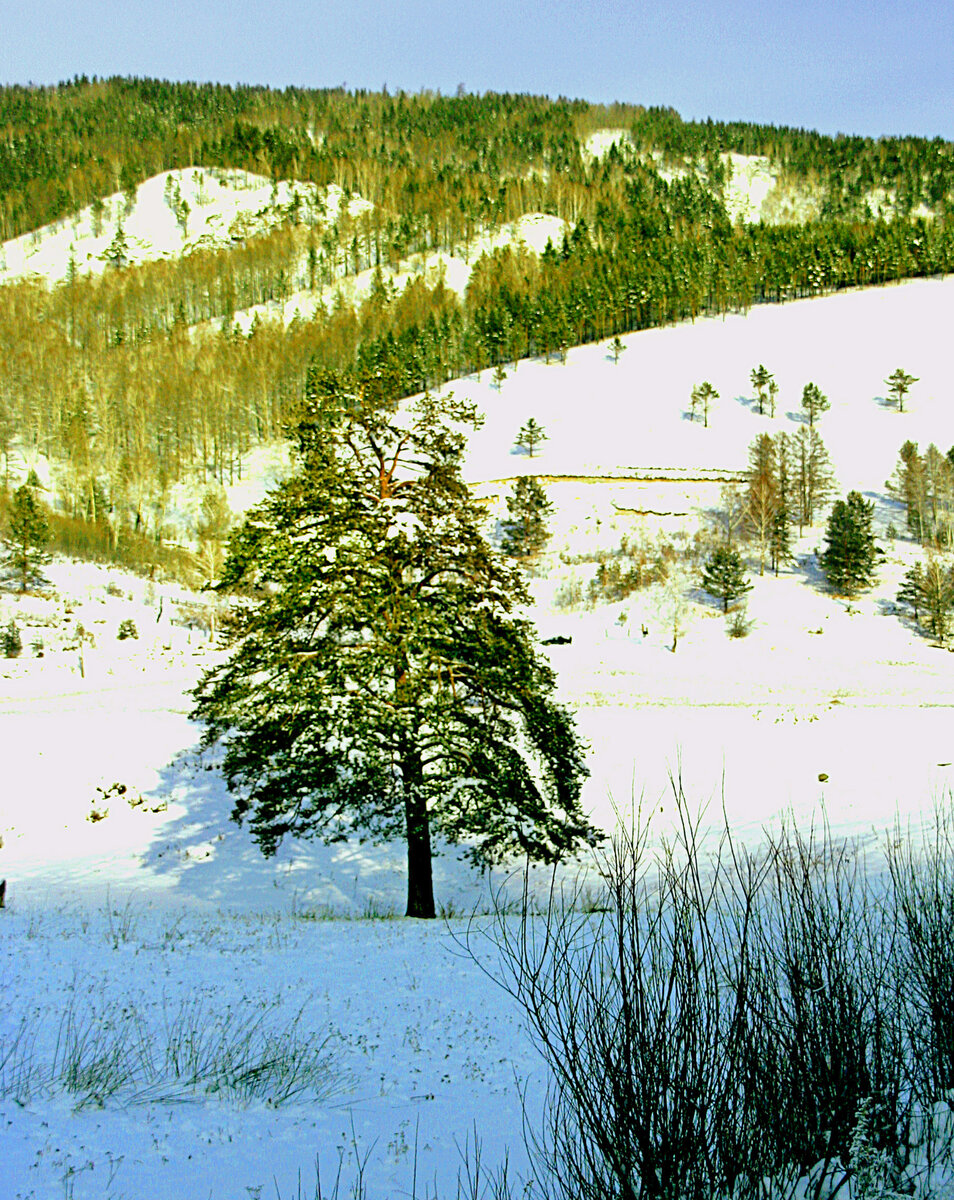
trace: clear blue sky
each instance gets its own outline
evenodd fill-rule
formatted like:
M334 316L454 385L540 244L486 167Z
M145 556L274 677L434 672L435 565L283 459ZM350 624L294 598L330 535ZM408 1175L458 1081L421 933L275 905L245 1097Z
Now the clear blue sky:
M50 83L79 74L152 76L169 79L356 88L454 91L460 83L473 92L494 90L671 105L687 118L740 119L872 135L909 133L954 139L954 0L763 0L512 0L237 0L0 0L0 83Z

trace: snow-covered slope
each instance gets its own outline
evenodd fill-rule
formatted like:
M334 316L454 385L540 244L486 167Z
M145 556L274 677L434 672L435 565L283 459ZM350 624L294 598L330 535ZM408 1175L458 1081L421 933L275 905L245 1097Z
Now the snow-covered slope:
M416 1143L418 1194L453 1185L465 1141L482 1138L485 1169L509 1155L519 1171L521 1087L533 1112L544 1082L514 1008L456 948L447 928L364 918L402 908L404 848L290 843L267 861L228 818L230 802L211 755L199 755L188 690L214 655L206 599L101 568L60 562L48 567L49 588L30 596L0 592L0 626L16 621L25 645L20 658L0 661L3 780L0 790L0 877L8 880L7 908L0 913L0 1059L3 1196L199 1200L274 1195L312 1194L317 1154L326 1193L340 1154L350 1182L363 1155L369 1196L411 1192ZM807 531L794 566L752 582L749 637L730 640L719 609L689 581L685 629L673 654L666 596L656 587L593 609L565 598L594 568L578 558L663 530L692 534L724 477L738 472L757 433L799 428L801 388L813 379L832 400L818 427L831 452L841 491L856 487L876 500L878 529L904 522L882 488L903 441L954 443L946 333L954 304L954 280L928 280L631 335L616 365L606 344L570 350L566 365L525 362L496 389L487 374L452 385L475 399L488 419L471 443L467 475L498 515L511 478L527 470L540 476L559 507L546 563L531 582L540 634L573 637L546 650L591 749L586 804L608 830L637 803L662 835L673 828L672 776L680 775L688 798L749 841L790 812L801 824L826 816L836 832L871 845L897 817L917 827L935 800L950 795L954 656L919 635L892 608L900 574L918 551L910 542L888 542L877 586L849 605L825 592L812 554L823 529ZM198 1003L211 1029L229 1012L261 1013L267 1028L287 1028L298 1013L318 1042L332 1029L329 1086L286 1108L190 1093L171 1103L128 1092L74 1112L75 1097L38 1086L24 1099L24 1036L43 1065L70 1010L83 1028L136 1019L149 1044ZM436 862L437 896L457 911L486 903L488 885L448 850ZM775 420L756 413L748 373L762 361L781 384ZM720 391L707 430L687 419L688 392L706 378ZM902 415L886 403L884 380L898 365L919 377ZM516 431L532 415L550 436L532 460L514 450ZM119 640L120 624L130 619L138 636Z

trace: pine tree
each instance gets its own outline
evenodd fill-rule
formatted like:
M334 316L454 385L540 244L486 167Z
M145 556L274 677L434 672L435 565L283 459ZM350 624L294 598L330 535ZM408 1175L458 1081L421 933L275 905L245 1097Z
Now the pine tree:
M793 556L791 541L791 524L786 503L780 503L774 515L770 539L771 564L776 578L779 572L779 566L784 562L792 561Z
M802 397L802 406L809 418L809 425L812 429L815 419L830 408L829 400L815 383L809 382L804 386Z
M899 412L904 412L904 397L911 388L912 384L918 382L918 378L908 374L900 366L884 381L888 385L890 397L897 403Z
M114 237L106 252L107 261L116 269L121 269L127 266L129 261L128 252L128 245L121 220L117 225Z
M708 427L708 414L712 401L719 398L719 393L708 380L692 388L691 399L691 414L694 420L698 412L702 414L704 427Z
M49 559L46 548L51 538L49 523L42 503L36 493L40 486L38 477L31 471L25 483L15 491L8 510L6 543L8 547L7 560L19 577L21 591L25 591L41 565Z
M728 546L721 546L716 548L706 561L702 576L702 586L708 592L723 602L723 612L727 614L729 604L751 590L752 584L747 581L745 569L739 552Z
M762 415L764 411L765 394L774 378L764 365L765 364L761 364L750 372L750 376L751 382L757 393L759 414Z
M872 523L874 504L866 500L856 491L851 491L844 501L835 501L826 532L826 547L819 558L830 585L835 591L851 597L861 589L869 586L874 582L876 551Z
M611 342L610 349L613 356L614 365L618 365L619 357L627 348L618 335L616 335Z
M515 482L513 494L507 498L508 520L503 522L501 548L505 554L516 557L529 557L541 552L549 536L546 521L554 510L537 478L533 476L521 476Z
M954 568L944 565L934 554L929 554L926 565L918 563L905 574L902 585L897 594L897 599L911 605L916 623L920 624L923 617L930 633L942 644L946 642L950 626L950 616L954 606Z
M313 374L307 390L313 401L297 433L298 472L253 510L231 540L221 586L256 586L258 599L241 609L230 657L207 673L196 690L195 715L205 723L204 744L225 740L223 768L228 787L237 794L234 817L245 820L266 855L287 835L341 840L353 829L383 839L402 836L408 848L408 916L434 917L431 833L466 844L470 860L487 864L512 853L547 862L600 837L579 806L585 754L569 713L554 701L555 676L537 652L532 626L511 612L527 599L520 571L491 549L481 531L484 517L461 478L462 425L478 423L473 405L426 395L397 413L350 391L331 373Z
M910 605L913 611L915 623L920 624L919 613L923 611L924 599L924 573L922 564L918 562L904 574L902 583L896 595L896 599L900 602Z
M544 429L532 416L520 429L515 443L518 448L526 450L529 457L533 458L535 449L544 441L548 439Z

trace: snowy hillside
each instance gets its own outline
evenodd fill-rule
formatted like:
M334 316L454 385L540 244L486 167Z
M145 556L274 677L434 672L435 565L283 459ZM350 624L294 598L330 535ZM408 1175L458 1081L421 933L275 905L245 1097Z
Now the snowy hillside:
M369 1195L410 1194L416 1165L418 1197L454 1185L464 1147L481 1138L485 1170L510 1153L513 1170L522 1169L521 1098L538 1105L545 1080L514 1007L455 947L456 915L488 904L488 886L449 849L435 863L435 891L453 920L422 929L379 917L401 910L405 870L403 846L285 844L273 860L264 860L244 830L229 822L230 801L211 755L199 755L188 690L215 655L208 598L104 569L60 561L47 568L48 586L30 595L0 591L0 628L15 622L24 641L21 657L0 661L4 780L0 795L0 878L8 879L7 908L0 913L0 1078L1 1196L197 1200L313 1194L317 1155L326 1195L340 1157L348 1181L363 1167ZM718 500L719 480L739 475L756 434L799 429L801 387L814 380L832 401L819 423L842 494L853 487L875 500L878 533L905 520L883 489L904 440L954 444L948 328L954 308L954 280L946 278L830 297L631 335L616 364L606 343L572 349L565 363L524 362L497 388L486 373L451 385L476 400L488 419L471 441L466 473L494 519L518 473L538 474L557 506L551 545L531 584L540 635L573 637L546 650L591 748L585 803L607 831L636 806L655 815L656 837L673 831L671 776L680 776L689 801L751 843L790 813L803 825L826 816L836 832L873 846L896 818L916 828L950 789L954 656L918 633L893 605L901 573L919 551L909 540L888 541L877 585L849 605L826 592L813 554L824 525L806 531L792 566L752 582L749 637L730 639L719 607L688 578L685 629L674 654L664 593L655 585L612 605L584 603L595 552L660 533L688 541ZM67 1016L100 1038L108 1020L158 1047L170 1028L226 1029L233 1012L258 1014L275 1036L331 1037L310 1091L281 1108L253 1095L189 1093L165 1077L100 1102L33 1082L30 1065L48 1061ZM763 362L780 384L776 417L758 416L748 375ZM706 378L721 392L705 429L687 413L691 387ZM900 365L918 377L903 415L886 401L885 378ZM514 447L517 430L532 415L549 436L532 460Z

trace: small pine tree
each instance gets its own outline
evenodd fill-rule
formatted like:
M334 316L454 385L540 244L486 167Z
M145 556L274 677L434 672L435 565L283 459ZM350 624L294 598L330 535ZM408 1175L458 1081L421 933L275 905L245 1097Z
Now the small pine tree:
M750 378L753 386L756 390L758 402L759 414L763 415L766 392L774 378L764 365L760 364L758 367L753 369L750 374Z
M528 456L532 458L535 450L543 441L548 440L544 429L532 416L520 429L515 443L518 448L526 450Z
M884 381L888 385L890 397L897 403L899 412L904 412L904 397L910 389L912 384L918 382L918 378L908 374L900 366Z
M812 429L815 419L831 407L827 397L814 382L809 382L804 386L802 397L802 406L809 418L809 425Z
M902 583L896 595L897 601L910 606L913 611L915 623L920 624L919 615L923 607L924 574L922 564L918 562L904 574Z
M500 391L503 383L507 378L507 372L503 364L497 364L494 370L492 378L496 390Z
M851 597L860 589L870 586L874 580L876 552L872 523L874 504L867 501L856 491L851 491L845 500L835 501L826 532L826 547L819 557L830 586L837 592Z
M694 387L691 394L691 415L694 420L698 413L702 413L704 427L708 427L708 413L712 401L719 398L719 393L708 380Z
M127 266L129 261L128 252L128 246L121 220L117 225L114 237L106 252L106 257L109 263L116 269L121 269Z
M616 335L610 345L610 349L613 356L614 365L617 365L621 354L626 350L626 347L618 335Z
M12 618L9 623L0 633L0 648L6 658L18 658L22 650L22 638L15 622Z
M728 546L719 546L709 557L704 566L702 577L702 586L710 594L722 601L724 614L728 612L729 604L751 590L752 584L746 580L745 567L738 551Z
M49 559L45 549L51 538L49 524L44 508L36 493L40 486L37 476L32 470L25 483L15 491L8 510L6 543L8 547L7 560L19 576L21 591L25 591L41 564Z
M515 557L530 557L540 552L545 545L549 534L545 520L553 513L553 506L548 500L545 492L535 476L522 476L515 481L513 496L507 497L508 520L503 523L501 547L505 554Z

